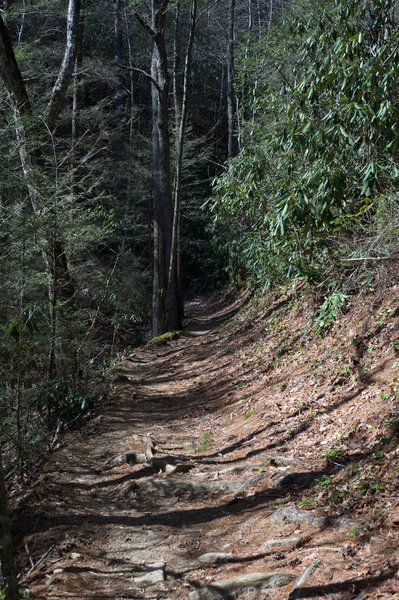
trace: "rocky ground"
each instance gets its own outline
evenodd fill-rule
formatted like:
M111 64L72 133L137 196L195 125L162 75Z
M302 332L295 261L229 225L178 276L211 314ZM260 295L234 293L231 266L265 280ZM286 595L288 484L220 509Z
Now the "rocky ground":
M85 429L68 435L58 450L48 460L30 495L20 504L18 525L30 556L21 557L21 580L37 598L158 599L194 600L228 598L247 600L313 598L356 599L399 598L399 449L399 409L396 398L399 393L399 290L395 287L352 301L348 311L324 338L316 334L312 318L315 308L305 289L298 287L253 299L246 293L231 303L213 298L189 304L191 324L178 339L139 349L114 372L114 386L104 410Z

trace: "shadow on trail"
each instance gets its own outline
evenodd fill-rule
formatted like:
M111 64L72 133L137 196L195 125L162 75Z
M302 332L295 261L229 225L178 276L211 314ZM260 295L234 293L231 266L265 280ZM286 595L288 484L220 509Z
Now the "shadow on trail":
M351 593L351 599L353 594L360 592L390 579L396 575L398 567L396 565L385 570L379 575L372 577L368 577L360 579L353 579L317 586L302 587L295 590L295 594L291 593L287 600L291 600L305 598L321 598L331 594L336 594L342 592L347 592Z
M290 495L297 490L284 485L258 492L251 497L228 499L222 504L215 506L207 506L199 508L190 508L156 514L150 513L129 517L115 514L105 515L90 514L49 516L33 515L26 516L21 515L21 526L36 533L49 531L59 527L80 527L87 524L99 526L117 525L126 527L151 526L156 525L167 526L179 529L186 528L189 523L191 526L211 522L235 514L267 508L270 500L282 499ZM297 473L298 479L303 479L302 489L311 487L317 478L331 472L331 467L313 472ZM139 506L131 507L135 509L147 510L141 501ZM325 523L326 527L330 526L330 519L326 516Z
M150 476L154 474L154 468L149 466L141 469L139 471L131 472L120 477L113 479L109 479L105 481L96 482L95 484L87 484L80 482L79 483L65 482L62 484L64 489L76 489L89 490L105 488L120 485L129 481L136 480Z

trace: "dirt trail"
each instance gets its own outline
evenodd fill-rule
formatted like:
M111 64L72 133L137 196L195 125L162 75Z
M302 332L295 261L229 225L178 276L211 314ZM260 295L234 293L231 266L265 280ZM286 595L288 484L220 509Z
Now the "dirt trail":
M348 543L348 532L357 524L348 516L340 517L297 508L294 494L310 485L325 472L310 458L292 457L289 443L275 443L286 438L287 426L271 409L252 422L249 409L239 420L232 410L234 395L229 370L237 342L230 325L241 304L196 303L188 308L197 317L185 335L165 346L139 349L120 367L107 409L82 432L69 435L66 445L51 457L20 520L31 553L37 561L48 550L42 562L24 579L36 598L165 599L238 598L242 599L347 598L372 598L360 591L390 580L399 567L370 554L383 543L377 536L367 551ZM151 439L156 451L143 457ZM380 597L399 597L388 591ZM373 568L373 557L379 565Z

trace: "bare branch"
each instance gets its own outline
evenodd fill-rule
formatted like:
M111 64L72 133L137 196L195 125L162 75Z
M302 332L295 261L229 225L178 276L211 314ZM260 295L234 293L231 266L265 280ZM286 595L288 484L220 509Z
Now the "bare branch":
M215 0L212 2L201 11L196 18L196 23L198 22L200 18L210 10L213 6L217 4L220 0Z
M143 19L139 13L135 13L134 15L136 19L143 29L155 40L157 36L157 32L153 30L149 23L144 19Z
M345 258L341 258L341 262L347 263L368 262L374 262L391 261L395 261L399 260L399 256L394 256L390 257L365 257Z
M135 71L142 74L143 75L151 81L152 83L160 93L162 92L161 88L158 83L151 75L151 74L144 70L137 67L130 66L124 65L120 65L120 69L121 68L128 71Z

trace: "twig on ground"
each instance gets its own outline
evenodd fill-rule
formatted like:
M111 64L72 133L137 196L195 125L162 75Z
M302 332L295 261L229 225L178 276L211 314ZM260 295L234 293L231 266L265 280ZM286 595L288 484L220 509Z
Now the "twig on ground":
M33 568L35 564L33 560L30 552L29 547L27 543L24 544L24 545L31 567L32 568Z
M47 557L55 547L55 545L51 545L47 550L37 562L33 564L29 570L24 574L24 578L25 577L28 575L41 564L42 564ZM18 577L21 575L20 573Z
M311 575L313 574L320 564L320 560L317 557L303 572L297 580L295 584L288 597L288 600L297 600L300 596L300 588Z

